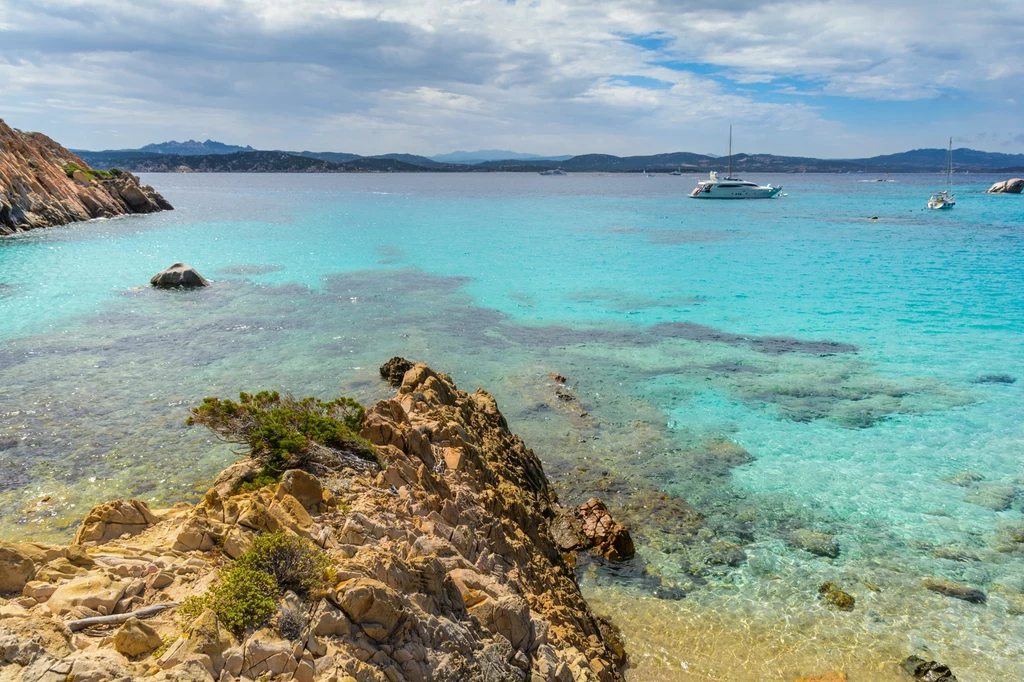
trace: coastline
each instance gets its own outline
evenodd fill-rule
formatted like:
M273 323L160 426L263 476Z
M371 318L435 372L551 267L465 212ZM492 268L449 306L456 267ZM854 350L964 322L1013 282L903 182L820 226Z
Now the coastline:
M7 598L0 603L0 633L6 665L0 678L33 680L56 671L80 679L253 679L262 674L283 679L379 681L445 679L519 679L620 681L626 655L614 627L589 610L573 575L576 548L601 542L618 527L609 519L589 527L586 512L560 508L535 455L508 428L492 397L481 390L469 395L424 365L404 364L391 376L399 386L396 398L378 402L362 420L360 435L373 444L377 464L318 466L316 475L297 469L286 470L280 482L246 492L238 484L252 477L254 463L245 459L224 470L200 504L153 511L137 500L101 504L86 515L70 546L0 543L0 561ZM209 609L185 618L178 605L209 588L264 535L304 538L330 557L331 585L319 596L276 595L276 614L232 631ZM155 617L84 627L75 620L113 616L157 608ZM550 528L581 517L573 542L556 541ZM304 625L288 634L283 624L286 609L298 610Z

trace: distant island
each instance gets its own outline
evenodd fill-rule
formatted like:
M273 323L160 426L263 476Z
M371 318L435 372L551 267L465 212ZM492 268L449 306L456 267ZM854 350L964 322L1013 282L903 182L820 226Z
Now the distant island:
M723 169L724 159L715 155L680 152L620 157L606 154L586 154L574 156L544 156L500 150L461 151L430 157L401 153L366 156L342 152L256 150L249 146L230 145L210 140L202 141L153 143L137 149L95 151L73 150L91 166L102 169L118 168L134 172L276 172L301 173L392 172L536 172L557 168L570 172L669 172L673 171L704 172ZM915 173L937 172L944 168L946 149L923 149L859 159L825 159L764 154L737 154L733 156L733 169L738 172L809 173ZM962 148L953 151L956 172L1024 172L1024 154L1007 154Z

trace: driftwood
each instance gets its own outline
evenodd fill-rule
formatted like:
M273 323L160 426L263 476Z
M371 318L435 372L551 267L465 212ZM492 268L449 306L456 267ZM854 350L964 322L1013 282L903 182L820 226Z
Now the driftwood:
M178 602L167 602L150 606L128 613L84 618L67 622L66 626L73 632L95 625L106 625L123 623L131 618L143 618L154 615L164 610L178 606Z

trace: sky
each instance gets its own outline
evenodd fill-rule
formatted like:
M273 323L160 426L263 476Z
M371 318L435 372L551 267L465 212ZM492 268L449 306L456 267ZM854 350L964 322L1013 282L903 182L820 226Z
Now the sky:
M171 139L210 139L264 149L430 154L483 148L546 154L691 152L726 154L729 124L734 125L734 151L827 157L860 157L924 147L944 147L951 134L956 146L1011 153L1024 153L1024 1L1004 0L971 3L942 0L873 0L692 2L667 0L393 0L0 0L0 117L17 128L41 131L73 149L131 148Z

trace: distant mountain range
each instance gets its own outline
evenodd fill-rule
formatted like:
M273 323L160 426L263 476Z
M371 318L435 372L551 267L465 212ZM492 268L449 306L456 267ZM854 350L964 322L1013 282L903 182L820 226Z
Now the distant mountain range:
M725 169L727 161L719 156L684 152L624 157L602 154L547 157L501 150L460 151L430 157L400 153L366 156L342 152L282 151L258 151L249 146L242 147L209 140L203 142L189 141L152 144L136 149L95 151L73 150L94 168L106 169L114 167L135 172L490 172L499 171L527 172L558 168L573 172L667 172L678 169L693 173ZM763 154L735 154L732 160L734 172L844 172L886 173L941 172L945 164L946 149L919 149L895 154L856 159L824 159ZM960 172L1024 172L1024 154L1006 154L961 148L954 151L954 169Z

